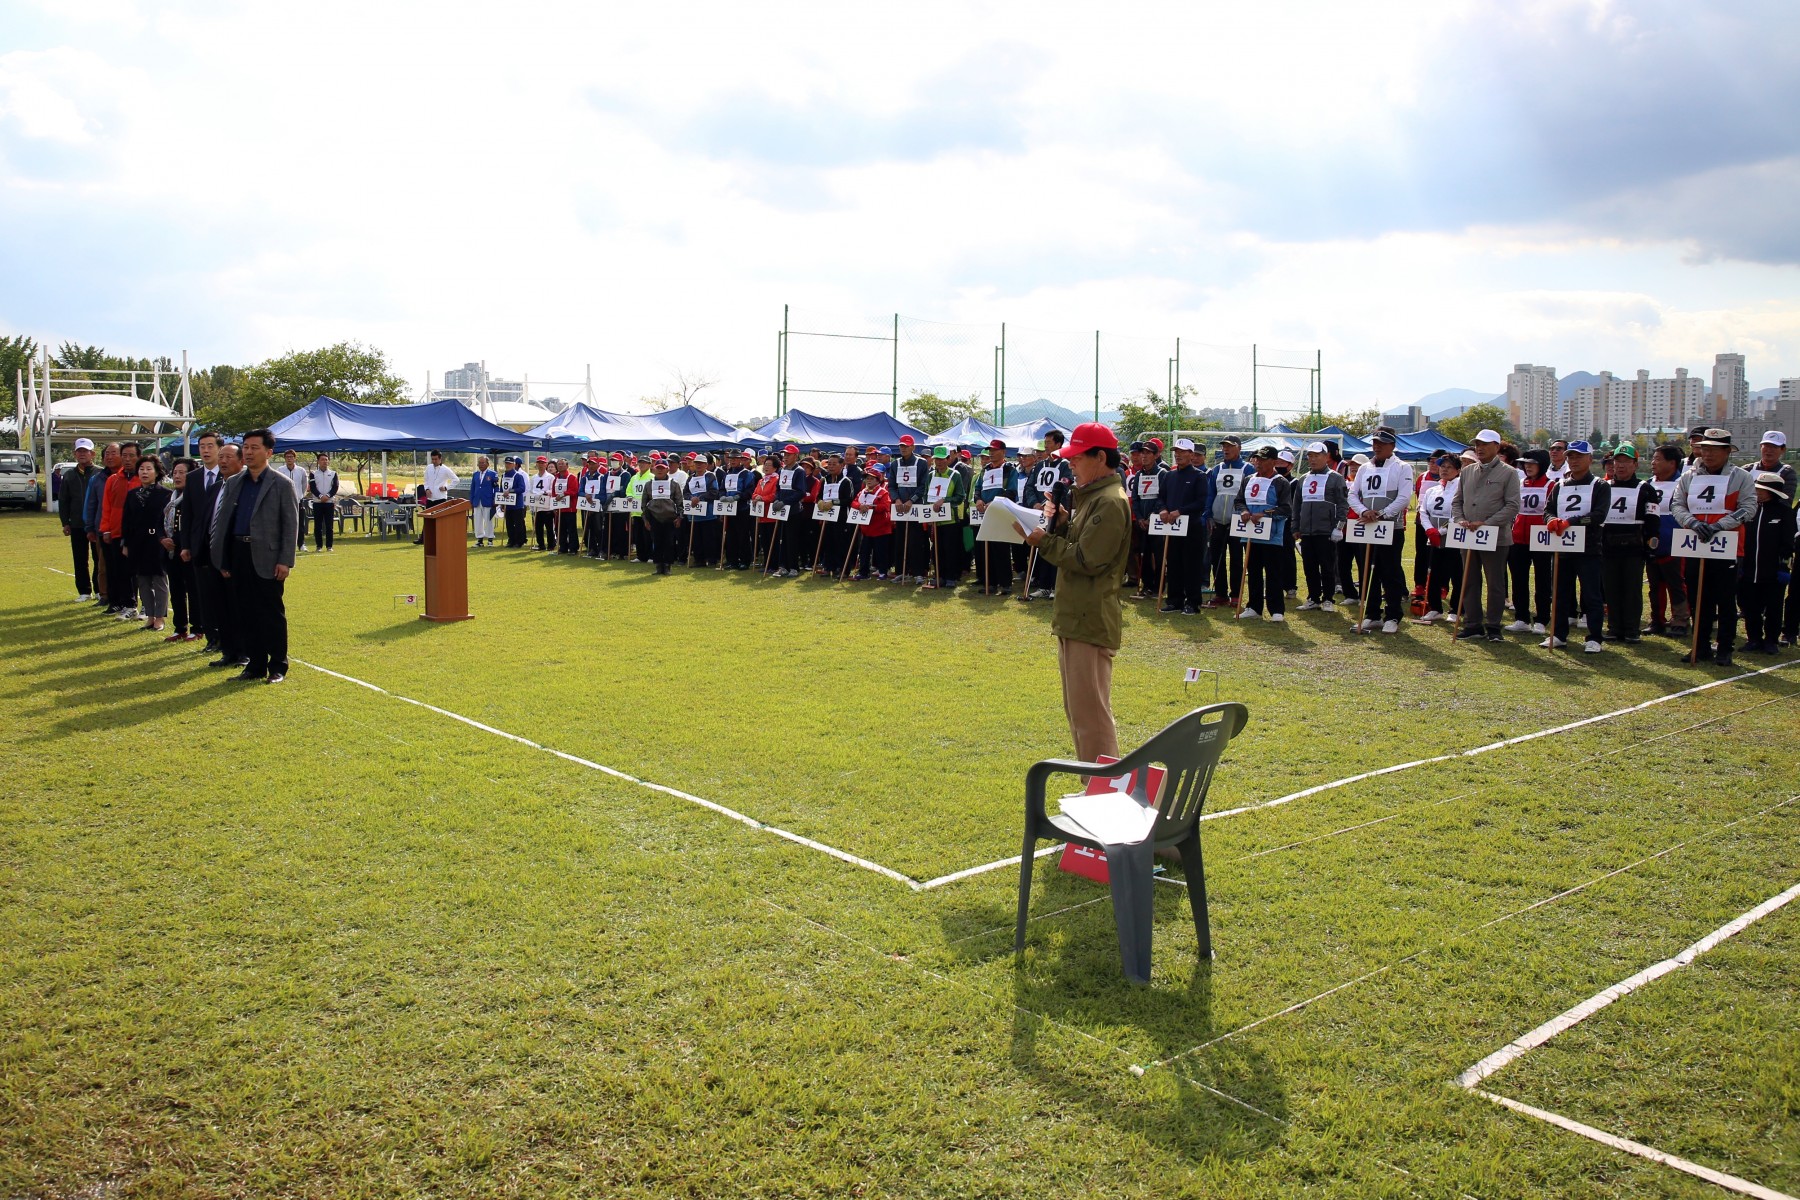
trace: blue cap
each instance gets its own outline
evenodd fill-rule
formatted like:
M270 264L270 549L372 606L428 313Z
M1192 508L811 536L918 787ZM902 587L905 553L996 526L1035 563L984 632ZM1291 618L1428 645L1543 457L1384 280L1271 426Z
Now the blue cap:
M890 449L884 446L879 446L875 448L875 452L879 454L891 454Z
M1569 453L1579 454L1591 456L1593 452L1591 444L1585 440L1576 440L1568 443L1566 450Z

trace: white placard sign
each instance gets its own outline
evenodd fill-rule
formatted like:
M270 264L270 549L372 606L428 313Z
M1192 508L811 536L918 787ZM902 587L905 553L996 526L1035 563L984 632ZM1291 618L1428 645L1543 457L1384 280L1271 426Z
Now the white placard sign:
M608 511L615 513L628 513L631 511L629 498L622 496L615 496L611 500L608 506Z
M948 522L950 518L947 504L918 504L913 506L914 519L921 523L931 524Z
M714 501L715 513L721 517L737 515L739 502L733 498Z
M683 502L683 514L688 517L707 517L707 502L703 500L689 500Z
M757 518L761 518L767 515L767 506L765 502L761 500L752 500L750 503L750 515Z
M1482 525L1472 529L1467 528L1460 524L1454 523L1450 527L1447 543L1450 547L1459 549L1489 551L1497 548L1498 527Z
M861 509L852 508L848 511L847 520L849 525L856 526L866 526L870 524L874 513L873 508Z
M1586 534L1587 530L1585 526L1572 526L1558 534L1550 531L1547 526L1537 526L1532 529L1532 551L1537 552L1568 553L1580 553L1585 551Z
M1172 522L1165 521L1159 512L1149 517L1148 533L1153 536L1175 536L1184 537L1188 535L1190 517L1185 514L1179 516Z
M893 503L891 507L891 519L897 523L913 523L917 521L912 505L901 503Z
M977 505L971 505L969 511L968 520L968 524L972 527L978 528L983 525L985 518L985 511Z
M583 496L578 498L577 507L580 512L597 513L603 510L603 502L598 496Z
M779 503L772 503L767 506L767 516L773 521L787 521L791 515L791 505Z
M1260 522L1252 521L1249 514L1237 513L1233 515L1230 530L1230 536L1241 540L1272 541L1275 529L1275 518L1265 515Z
M1688 529L1676 529L1671 537L1670 554L1675 557L1706 559L1730 561L1737 558L1739 534L1737 530L1720 531L1713 534L1710 540L1703 541L1698 532Z
M830 523L837 519L837 506L827 503L820 503L815 505L813 516L814 521Z
M1351 544L1367 546L1394 544L1395 527L1393 521L1364 522L1356 520L1346 521L1345 540Z

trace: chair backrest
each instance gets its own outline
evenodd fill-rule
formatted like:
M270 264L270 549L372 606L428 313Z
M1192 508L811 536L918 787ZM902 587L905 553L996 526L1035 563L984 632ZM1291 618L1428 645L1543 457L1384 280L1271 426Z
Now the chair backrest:
M1224 702L1193 710L1171 723L1137 750L1125 756L1119 766L1141 770L1159 763L1165 770L1158 803L1159 814L1152 835L1158 841L1179 839L1199 820L1208 790L1226 746L1247 724L1248 708L1240 702Z

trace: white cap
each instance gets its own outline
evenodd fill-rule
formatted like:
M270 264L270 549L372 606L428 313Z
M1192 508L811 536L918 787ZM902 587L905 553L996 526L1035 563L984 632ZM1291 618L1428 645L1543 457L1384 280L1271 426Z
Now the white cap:
M1492 429L1486 429L1484 428L1475 435L1474 441L1479 442L1484 442L1499 443L1503 440L1498 432Z
M1191 451L1195 448L1192 440L1187 438L1180 438L1175 441L1174 446L1175 450L1182 450Z
M1296 461L1296 457L1292 449L1279 449L1277 456L1279 460L1287 463L1292 464Z
M87 450L91 451L96 449L92 440L84 437L77 439L74 445L74 450Z
M1765 431L1760 440L1761 444L1769 444L1784 448L1787 444L1787 440L1784 432L1780 430Z
M1308 443L1305 447L1305 452L1310 453L1329 453L1328 448L1324 442L1320 441L1315 441Z

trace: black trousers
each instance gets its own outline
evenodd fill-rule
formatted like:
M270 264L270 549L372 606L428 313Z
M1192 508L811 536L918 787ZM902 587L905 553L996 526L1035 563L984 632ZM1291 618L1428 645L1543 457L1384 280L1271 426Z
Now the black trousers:
M221 657L234 660L242 657L242 641L237 632L237 615L229 600L228 582L213 565L195 562L196 594L198 598L203 631L209 644L220 653Z
M691 559L697 567L712 567L720 564L722 540L723 536L722 519L714 518L689 522L691 542Z
M1606 632L1616 638L1637 637L1641 634L1644 602L1645 559L1641 553L1607 554L1603 552L1602 591L1606 617Z
M1746 572L1738 584L1738 602L1742 615L1747 643L1754 646L1764 642L1774 642L1780 631L1784 584L1774 577L1753 581Z
M79 596L88 597L94 593L93 576L90 572L90 562L97 573L101 553L99 547L87 540L87 531L75 527L69 534L76 588Z
M651 559L659 568L668 566L674 562L676 553L676 526L674 521L661 521L645 517L643 523L646 527L651 549Z
M840 519L818 525L819 539L815 566L834 576L843 570L849 549L850 528Z
M1247 586L1246 607L1265 614L1284 614L1284 590L1285 574L1281 559L1292 556L1280 542L1266 543L1253 541L1248 545L1247 562Z
M1431 547L1424 585L1427 609L1445 613L1460 612L1461 584L1465 565L1462 550L1452 547ZM1448 606L1442 603L1447 589L1449 596ZM1421 535L1419 541L1426 541Z
M1697 623L1698 645L1703 652L1715 639L1719 652L1729 652L1734 648L1737 629L1737 563L1698 559L1690 559L1686 561L1685 576L1692 609L1692 619ZM1702 593L1702 571L1704 571L1704 588Z
M590 557L600 558L606 555L605 537L606 515L597 513L587 513L582 515L583 531L583 545L586 552Z
M1213 595L1216 600L1230 600L1239 594L1244 568L1244 541L1229 537L1229 522L1212 522L1208 546L1212 578Z
M503 511L507 536L507 547L518 548L527 545L527 533L524 509L510 506Z
M1651 599L1651 627L1658 634L1670 625L1685 626L1690 618L1685 581L1682 570L1682 560L1671 557L1651 558L1647 565Z
M1168 538L1167 552L1169 556L1166 577L1165 604L1184 608L1201 604L1206 574L1208 539L1197 516L1190 518L1190 533L1185 536Z
M1134 524L1133 531L1137 554L1136 559L1138 567L1138 591L1152 593L1158 590L1161 578L1161 567L1167 538L1149 535L1147 528L1139 528Z
M1362 578L1362 559L1356 548L1346 540L1337 543L1337 563L1336 584L1343 589L1346 599L1355 601L1360 595L1361 586L1367 583Z
M1010 544L978 541L973 552L978 579L985 593L1010 593L1013 581L1013 568Z
M193 563L180 561L178 552L168 557L167 574L171 616L173 624L172 633L185 634L198 631L200 626L200 614L196 593L196 572Z
M577 512L562 510L558 512L558 552L566 554L576 554L580 552L580 541L578 533Z
M312 505L315 549L328 549L334 545L335 521L335 504L328 501L315 501Z
M1338 544L1333 542L1330 533L1303 535L1300 539L1301 554L1307 588L1308 600L1321 605L1334 599L1338 553Z
M1515 618L1528 624L1543 623L1549 620L1551 573L1550 555L1532 552L1528 543L1515 543L1509 547L1507 560Z
M555 544L557 512L540 510L534 513L534 524L537 550L546 551L553 549Z
M754 519L745 514L721 518L723 545L722 556L726 567L739 568L749 565L754 553Z
M284 581L260 577L254 567L250 543L228 538L229 602L233 605L236 625L243 642L240 656L249 659L246 669L253 674L286 673L288 666L288 634L284 602Z
M896 540L898 572L904 575L922 577L930 571L930 535L927 528L915 522L905 522L899 524L893 536Z
M1409 600L1404 573L1405 532L1397 521L1394 526L1394 545L1369 547L1369 579L1364 580L1366 613L1371 620L1379 615L1384 620L1400 621L1405 616Z
M1785 609L1782 624L1782 635L1786 637L1790 644L1800 640L1800 561L1797 561L1791 575L1785 602Z
M1296 554L1297 543L1292 520L1285 527L1279 566L1282 572L1284 591L1297 591L1298 575L1298 566Z
M116 540L102 540L102 548L107 584L107 595L109 606L123 608L134 607L136 602L134 577L122 552L122 544Z
M1604 611L1604 567L1599 555L1581 554L1564 554L1557 575L1554 623L1550 633L1558 639L1566 639L1578 604L1587 622L1586 640L1599 640L1603 629ZM1577 601L1577 587L1581 596Z
M885 574L891 566L894 534L890 533L878 536L865 535L859 539L857 550L858 569L860 574L866 577L872 574Z
M650 526L651 522L648 518L639 515L629 517L631 525L631 539L636 561L648 563L653 561L653 547Z
M1426 577L1433 572L1434 562L1433 548L1424 536L1420 528L1415 542L1412 573L1414 591L1423 592L1427 588Z

